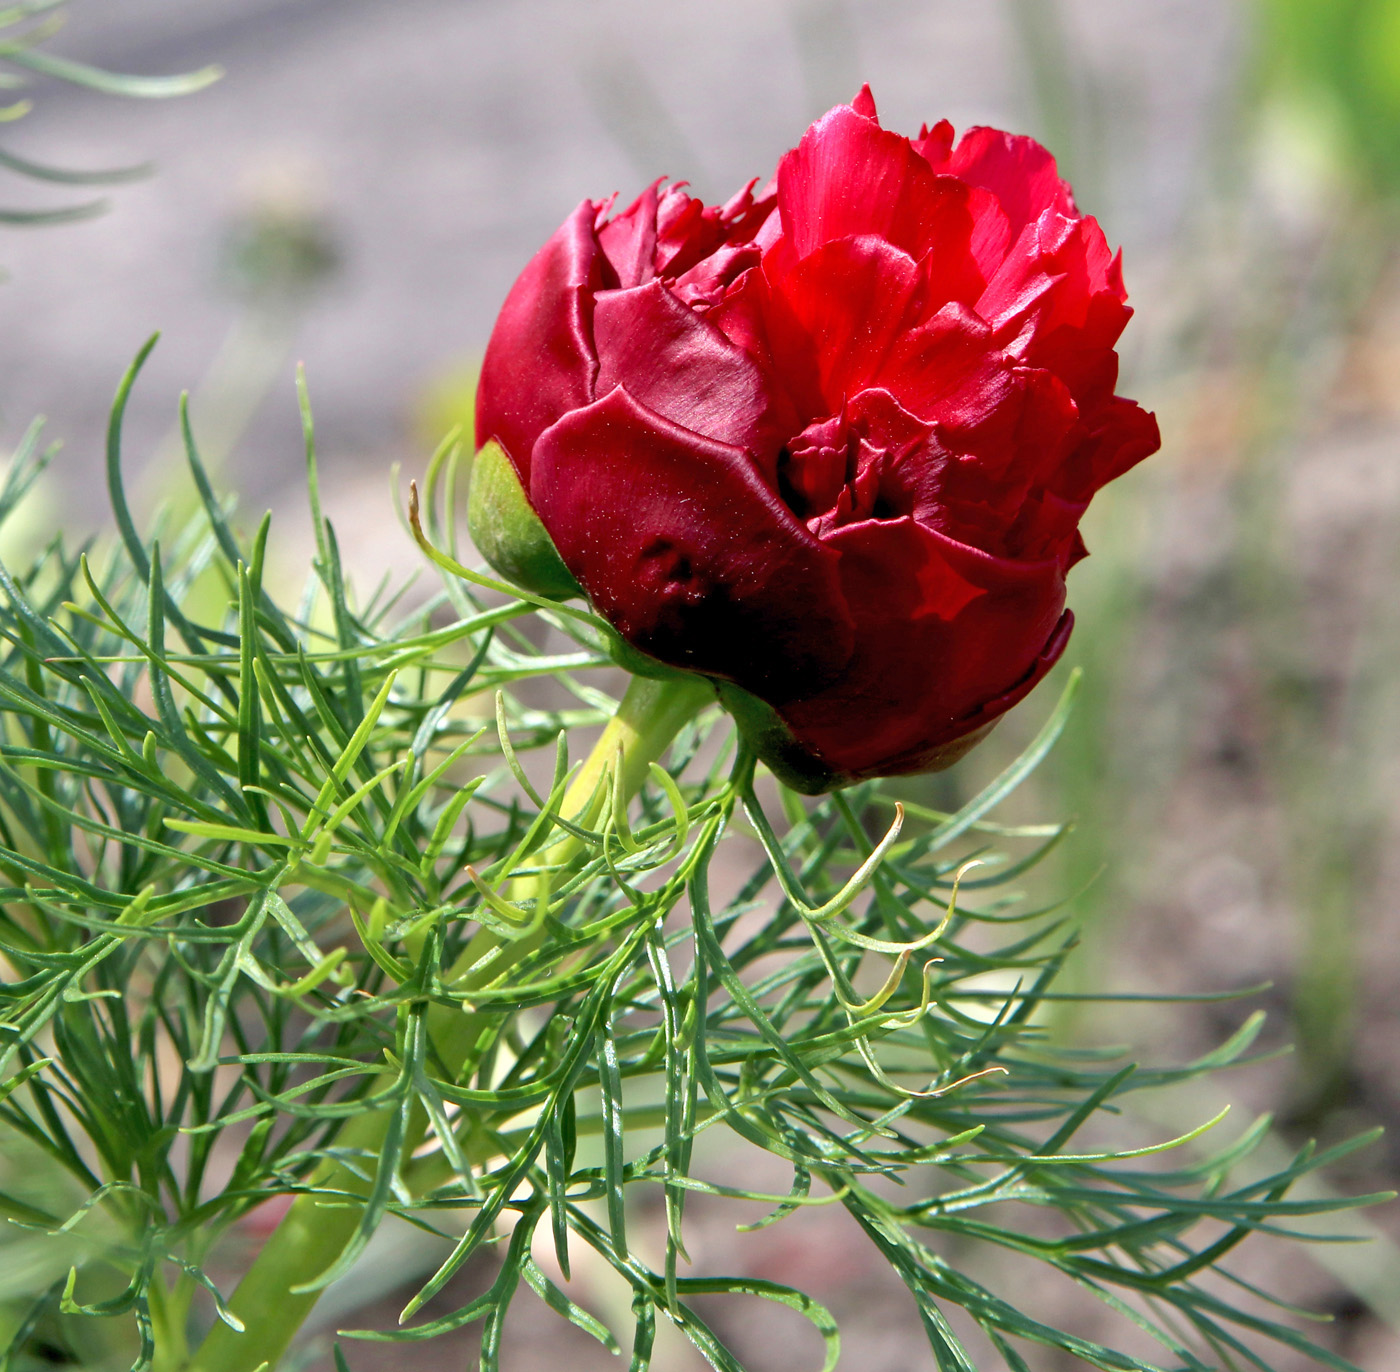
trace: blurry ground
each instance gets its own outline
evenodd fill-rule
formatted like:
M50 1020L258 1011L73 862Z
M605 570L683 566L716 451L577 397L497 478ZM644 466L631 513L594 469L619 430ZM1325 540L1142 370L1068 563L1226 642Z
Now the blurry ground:
M1304 1067L1282 1063L1221 1083L1245 1107L1284 1113L1278 1146L1400 1119L1395 716L1375 682L1397 680L1390 600L1400 515L1395 288L1342 337L1317 322L1282 366L1266 346L1251 352L1217 316L1283 337L1311 303L1308 257L1272 230L1242 252L1239 227L1215 223L1207 203L1230 145L1241 19L1227 0L1082 0L1070 6L1069 67L1025 62L1009 0L327 0L87 0L58 49L111 67L156 73L220 62L227 79L184 102L136 105L50 87L9 141L14 151L77 167L157 159L157 177L116 191L109 216L40 233L1 233L0 431L8 442L37 411L67 447L49 500L53 516L80 530L101 526L100 440L114 383L146 334L165 331L130 411L132 467L166 444L178 390L195 389L194 420L254 514L267 505L283 513L284 566L297 566L303 519L292 360L305 359L317 415L328 507L365 578L417 563L388 507L387 466L423 467L437 390L471 364L522 261L582 197L632 192L661 171L684 176L713 198L768 170L813 115L870 80L886 124L904 131L935 117L1037 130L1063 147L1083 203L1124 247L1137 316L1126 342L1127 391L1162 412L1167 451L1101 500L1075 586L1094 735L1073 738L1042 798L1050 815L1081 814L1079 876L1107 869L1083 909L1092 918L1081 979L1114 989L1227 990L1270 980L1271 1044L1305 1031ZM705 1264L806 1285L843 1320L850 1369L907 1372L932 1365L912 1312L872 1252L825 1210L737 1241L728 1212L710 1224L698 1205L695 1253ZM1294 1250L1257 1245L1244 1270L1341 1318L1324 1340L1374 1372L1400 1365L1400 1342L1348 1287ZM1161 1015L1094 1015L1080 1028L1175 1059L1206 1050L1246 1013L1232 1005ZM760 1369L784 1372L818 1357L784 1319L739 1308L716 1319ZM510 1369L616 1364L544 1313L518 1323ZM350 1350L355 1369L462 1366L464 1353L444 1346ZM1397 1172L1394 1144L1370 1150L1337 1184L1375 1189ZM1307 240L1311 188L1285 171L1280 194ZM356 1322L389 1324L403 1300L362 1292ZM1239 283L1270 254L1293 297ZM949 799L995 763L995 750L944 784ZM6 203L54 203L56 193L15 186ZM670 1344L657 1367L684 1372L694 1357ZM1187 1125L1215 1111L1200 1100L1183 1104ZM1108 1327L1097 1307L1084 1309L1084 1333ZM1361 1264L1388 1281L1383 1254Z

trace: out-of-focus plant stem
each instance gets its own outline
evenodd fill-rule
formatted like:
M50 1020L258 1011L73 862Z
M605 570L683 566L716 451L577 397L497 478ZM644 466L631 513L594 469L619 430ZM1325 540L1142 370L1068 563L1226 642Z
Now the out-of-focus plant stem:
M317 1279L342 1253L359 1226L360 1210L341 1201L323 1206L318 1191L369 1195L370 1180L339 1161L327 1161L309 1179L310 1192L296 1198L229 1301L229 1310L246 1328L242 1334L218 1320L189 1364L189 1372L253 1372L263 1365L274 1370L322 1292L296 1289ZM619 768L623 796L630 799L681 728L714 696L704 683L693 679L657 680L634 677L615 714L565 794L560 815L567 821L589 824L605 800L608 775ZM428 1030L440 1058L460 1075L484 1052L499 1011L485 1010L458 1011L435 1005L428 1015ZM504 946L486 929L470 942L446 980L468 989L492 980L537 947L545 932L541 930ZM352 1118L336 1138L337 1147L352 1155L379 1153L391 1127L393 1111L380 1109ZM582 850L582 842L570 834L548 849L540 859L552 865L567 863ZM405 1155L411 1154L427 1129L427 1116L420 1107L413 1111ZM530 879L521 879L512 896L531 899ZM484 972L479 966L494 951Z
M1059 0L1010 0L1008 9L1031 90L1038 136L1054 152L1061 174L1072 181L1084 204L1098 203L1103 197L1100 183L1101 141L1096 76L1079 56L1069 30L1068 21Z
M160 1278L153 1281L151 1288L150 1313L154 1345L151 1372L180 1372L189 1356L187 1330L190 1306L195 1287L194 1281L183 1272L172 1285Z
M1286 465L1315 415L1325 412L1336 391L1347 352L1342 345L1370 309L1388 269L1391 217L1363 200L1337 212L1315 251L1277 345L1259 358L1254 430L1248 437L1248 460L1231 490L1235 533L1232 570L1240 618L1259 671L1258 711L1264 731L1267 778L1282 800L1282 840L1287 859L1287 896L1297 930L1291 996L1298 1051L1292 1118L1312 1134L1346 1098L1353 1078L1357 996L1361 979L1356 919L1372 885L1387 799L1377 792L1372 740L1378 719L1374 699L1387 677L1361 648L1378 618L1377 605L1362 605L1361 624L1339 662L1322 657L1307 617L1310 598L1296 555L1283 496ZM1378 585L1373 595L1384 605L1391 599L1389 585ZM1365 597L1366 587L1354 585L1352 595Z

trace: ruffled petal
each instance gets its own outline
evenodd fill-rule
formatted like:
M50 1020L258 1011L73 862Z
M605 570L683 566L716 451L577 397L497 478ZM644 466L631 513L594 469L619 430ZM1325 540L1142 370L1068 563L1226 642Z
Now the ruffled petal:
M533 446L540 433L568 412L593 401L597 364L592 341L593 294L607 284L611 272L593 229L597 206L585 200L528 264L512 288L496 322L482 366L476 405L476 441L479 448L492 439L498 441L527 485Z
M1120 256L1110 252L1099 225L1091 218L1071 221L1049 211L1026 228L977 303L978 312L989 321L1000 340L1023 335L1025 358L1035 365L1055 365L1045 359L1046 340L1056 335L1078 339L1078 350L1097 359L1110 355L1130 315L1122 285Z
M1063 498L1087 502L1093 493L1159 449L1161 438L1156 418L1130 399L1114 396L1096 412L1093 427L1048 486Z
M933 126L923 125L917 138L911 140L912 146L936 171L944 172L955 142L954 128L950 121L943 119Z
M934 165L934 169L988 190L996 196L1008 219L1013 240L1023 227L1049 209L1068 216L1078 216L1070 186L1059 176L1054 157L1034 139L985 127L969 128L942 165Z
M1024 675L1007 691L983 702L958 720L946 736L930 735L905 752L866 767L849 776L854 781L880 776L914 775L942 770L956 762L987 735L1003 715L1026 698L1058 662L1069 640L1074 624L1073 612L1065 609L1050 637Z
M1083 221L1047 263L1056 278L1036 316L1034 333L1024 353L1028 363L1053 369L1067 384L1085 411L1111 396L1117 379L1117 358L1114 348L1133 311L1124 303L1118 257L1109 255L1101 232L1092 220Z
M687 284L680 293L690 299L708 299L715 296L744 269L758 260L759 250L751 242L776 207L776 192L771 188L755 197L753 180L722 207L711 207L686 193L684 182L665 186L660 179L645 190L627 209L600 224L597 236L616 278L605 284L623 289L646 284L656 277L684 278Z
M864 388L880 369L892 345L913 323L921 280L917 263L904 252L876 237L864 236L825 243L770 286L765 322L767 339L775 365L795 394L803 396L811 415L839 412L846 397Z
M965 190L947 178L938 178L905 138L880 128L876 121L847 106L836 107L810 127L797 147L784 156L777 171L778 203L786 250L794 264L828 242L865 235L875 235L918 260L940 239L940 221L950 213L966 217Z
M1003 342L1023 334L1028 340L1040 314L1044 312L1046 299L1060 278L1053 255L1073 231L1073 221L1050 214L1022 229L976 303L976 309Z
M650 186L625 210L611 218L597 230L598 241L616 275L616 285L627 288L644 284L654 277L658 235L657 220L661 179Z
M1012 361L997 347L987 323L971 311L957 304L948 304L926 323L904 333L897 339L869 384L890 392L906 410L924 420L935 421L953 431L974 427L986 421L1013 392Z
M841 588L838 552L819 543L766 486L743 451L699 437L644 407L619 386L601 400L562 419L538 440L532 467L530 498L566 564L597 608L634 647L669 665L730 679L775 705L836 679L850 656L855 633Z
M958 285L941 298L935 289L931 294L931 304L941 305L945 299L956 299L968 305L976 305L985 291L987 284L1001 268L1011 245L1010 223L998 199L989 190L963 184L970 227L967 248L958 252L956 271L949 271L936 256L931 259L937 274L930 277L935 281L945 279ZM975 267L975 273L965 263L963 252Z
M1077 526L1088 508L1088 500L1076 501L1046 489L1038 489L1029 494L1007 539L1008 544L1019 556L1031 559L1056 557L1065 572L1088 554Z
M707 308L718 304L731 284L761 261L761 251L754 243L743 242L724 245L673 280L668 280L667 285L675 297L691 308Z
M1052 374L1038 369L1016 368L1006 374L1010 384L1002 401L979 423L967 426L935 424L936 438L898 461L884 480L887 502L912 515L922 524L962 542L997 554L1026 555L1010 538L1026 501L1057 474L1078 432L1079 414L1065 386Z
M769 317L773 309L770 289L763 269L753 268L742 274L727 291L717 306L706 311L704 317L752 360L763 375L776 420L781 431L788 435L796 435L821 408L821 396L814 363L798 374L789 376L777 366L769 335Z

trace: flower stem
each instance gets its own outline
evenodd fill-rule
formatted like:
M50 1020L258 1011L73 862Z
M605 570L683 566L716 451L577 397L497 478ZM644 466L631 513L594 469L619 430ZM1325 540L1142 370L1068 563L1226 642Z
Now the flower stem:
M359 1223L360 1209L342 1202L322 1206L317 1195L298 1196L230 1299L229 1311L246 1326L242 1334L218 1320L188 1365L188 1372L252 1372L261 1367L273 1370L319 1298L320 1291L292 1291L326 1271L348 1244ZM654 680L636 677L563 800L561 817L588 825L606 800L601 781L620 762L622 793L629 800L640 788L651 762L659 758L681 727L714 697L710 687L697 679ZM502 1021L501 1011L481 1010L467 1012L435 1005L429 1015L429 1029L439 1058L456 1074L477 1055L489 1030ZM347 1153L379 1153L389 1130L391 1111L375 1110L350 1119L335 1140ZM326 1160L308 1181L315 1190L365 1196L371 1183L338 1161ZM470 989L472 969L496 944L495 936L484 930L472 939L447 979ZM537 946L543 931L533 939L522 939L502 948L482 975L491 981ZM582 847L582 841L569 835L548 849L547 859L554 865L570 860ZM426 1130L426 1115L415 1110L404 1152L410 1154Z
M162 1275L158 1274L151 1283L149 1305L155 1349L152 1364L152 1372L178 1372L188 1356L186 1326L194 1281L182 1272L171 1289Z
M597 794L593 809L601 809L600 780L619 761L623 797L630 800L641 788L651 763L659 759L681 728L716 697L712 688L699 678L652 679L634 676L614 715L566 793L560 809L566 819L589 823L597 816L584 813ZM549 850L550 861L560 863L581 849L581 841L571 835Z

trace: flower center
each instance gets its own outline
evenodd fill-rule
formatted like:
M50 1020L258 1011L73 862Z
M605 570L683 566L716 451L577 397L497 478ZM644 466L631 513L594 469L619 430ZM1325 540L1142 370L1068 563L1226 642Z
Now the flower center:
M909 444L884 442L859 420L853 422L843 415L816 421L783 448L778 459L779 494L791 510L819 535L850 523L868 520L889 520L912 514L915 502L901 471Z

